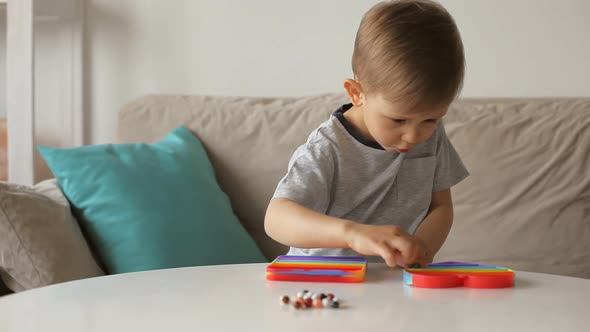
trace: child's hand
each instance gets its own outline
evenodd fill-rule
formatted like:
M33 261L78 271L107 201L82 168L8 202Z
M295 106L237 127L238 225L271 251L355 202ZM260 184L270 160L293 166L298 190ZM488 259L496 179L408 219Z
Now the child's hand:
M424 266L432 261L430 260L428 250L422 240L407 233L400 227L396 225L369 225L354 223L351 224L346 233L346 241L350 248L361 254L366 255L381 256L385 261L388 266L393 267L397 265L404 267L408 267L414 263L418 263Z
M420 250L424 255L414 262L413 263L409 263L406 265L411 265L416 263L420 264L420 267L426 267L428 264L433 262L434 256L430 250L428 248L423 240L416 236L411 237L421 249ZM404 266L407 267L409 266Z

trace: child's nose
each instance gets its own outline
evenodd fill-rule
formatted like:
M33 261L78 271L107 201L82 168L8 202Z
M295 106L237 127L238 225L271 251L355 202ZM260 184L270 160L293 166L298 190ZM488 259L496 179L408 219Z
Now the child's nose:
M417 144L419 141L420 136L419 131L415 128L409 128L402 136L402 140L409 144Z

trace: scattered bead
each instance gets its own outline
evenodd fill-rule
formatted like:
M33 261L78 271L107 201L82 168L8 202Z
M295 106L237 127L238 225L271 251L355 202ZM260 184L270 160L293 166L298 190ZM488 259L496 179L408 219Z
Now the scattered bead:
M314 293L307 290L302 290L296 294L295 298L290 298L289 296L285 295L280 298L280 302L283 306L291 303L295 309L318 308L339 308L340 304L339 299L332 293Z
M314 300L313 301L313 307L316 308L322 308L323 306L323 304L322 299L318 298Z

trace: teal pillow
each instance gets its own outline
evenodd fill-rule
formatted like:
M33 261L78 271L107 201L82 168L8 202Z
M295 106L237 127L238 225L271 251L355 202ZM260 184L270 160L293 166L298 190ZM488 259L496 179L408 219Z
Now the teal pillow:
M117 273L188 266L264 262L265 258L233 212L228 198L217 184L213 168L201 143L187 128L179 126L160 141L152 144L113 144L85 146L67 149L40 146L39 150L55 176L61 188L70 201L76 216L100 259L109 273Z

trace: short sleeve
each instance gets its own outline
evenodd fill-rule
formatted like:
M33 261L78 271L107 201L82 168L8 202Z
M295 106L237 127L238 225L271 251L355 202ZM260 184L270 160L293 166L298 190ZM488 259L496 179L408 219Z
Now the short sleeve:
M286 198L300 204L305 207L320 213L326 213L330 201L332 180L334 176L334 166L333 159L326 151L322 151L321 145L307 143L298 148L289 162L288 171L279 183L272 198Z
M446 134L444 127L441 122L436 131L437 138L436 157L436 166L434 180L433 192L443 191L452 187L460 182L467 177L469 173L455 149Z

